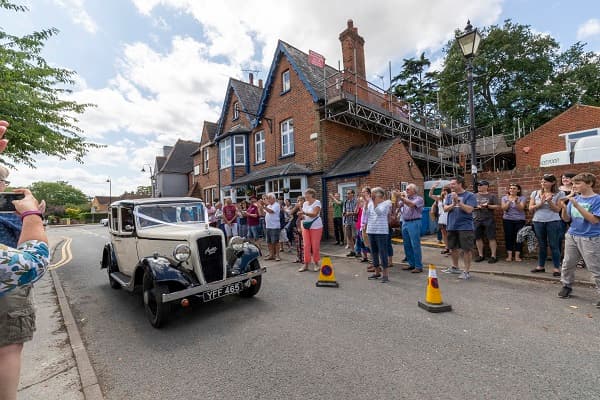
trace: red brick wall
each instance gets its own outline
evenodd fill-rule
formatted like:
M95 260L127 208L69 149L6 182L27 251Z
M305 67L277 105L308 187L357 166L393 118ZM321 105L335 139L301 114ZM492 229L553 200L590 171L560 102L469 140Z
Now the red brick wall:
M566 150L564 138L557 135L561 134L600 127L600 107L587 106L581 105L575 105L566 111L519 140L515 143L516 163L516 168L533 167L539 167L540 163L540 158L542 154Z
M382 156L372 169L368 175L347 178L333 179L327 181L327 194L338 192L338 184L349 183L356 183L358 190L366 186L373 188L379 186L388 191L400 187L400 182L414 183L418 186L419 194L423 196L424 177L421 172L416 166L412 158L401 141L397 139L395 144ZM330 236L333 234L333 227L332 210L328 210L327 222ZM413 167L409 166L410 161ZM324 202L325 198L320 200Z
M558 184L560 184L561 175L566 172L590 172L596 175L600 180L600 162L593 163L570 165L548 168L516 168L510 171L492 172L485 172L478 175L479 180L484 179L490 182L490 191L497 194L499 199L506 194L510 183L518 183L522 188L522 195L527 198L527 204L529 204L529 196L532 191L540 189L540 183L543 175L550 173L556 175ZM502 213L499 209L496 213L497 236L498 248L498 254L505 254L505 247L504 234L502 222ZM527 220L531 221L532 213L526 212ZM598 186L594 191L599 192ZM524 249L525 254L527 249Z

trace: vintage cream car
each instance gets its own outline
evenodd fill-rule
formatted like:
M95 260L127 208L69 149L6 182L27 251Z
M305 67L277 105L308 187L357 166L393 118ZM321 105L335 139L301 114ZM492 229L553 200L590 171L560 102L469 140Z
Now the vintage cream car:
M166 323L175 305L188 306L191 299L199 299L205 302L236 293L242 297L252 297L260 290L263 274L267 270L259 264L260 249L238 238L233 238L227 248L222 230L209 226L206 207L200 199L183 197L124 200L112 203L109 210L109 229L111 240L103 249L101 268L107 268L110 286L116 289L122 288L131 291L141 287L146 314L152 326L158 328Z

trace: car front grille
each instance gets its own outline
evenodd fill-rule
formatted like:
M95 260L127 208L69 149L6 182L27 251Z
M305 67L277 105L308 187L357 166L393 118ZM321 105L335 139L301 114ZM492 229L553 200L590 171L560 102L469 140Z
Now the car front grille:
M204 237L197 240L197 244L202 272L207 283L223 280L225 278L223 264L223 249L221 237L217 235Z

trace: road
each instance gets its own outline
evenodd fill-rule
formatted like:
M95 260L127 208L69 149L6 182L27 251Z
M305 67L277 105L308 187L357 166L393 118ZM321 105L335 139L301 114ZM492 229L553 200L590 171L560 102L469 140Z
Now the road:
M57 269L105 395L107 399L432 399L600 399L597 380L600 375L600 311L594 307L595 293L591 288L575 288L576 297L564 300L555 296L560 287L554 284L480 275L467 282L440 273L440 283L444 301L452 303L454 312L433 315L417 307L417 301L425 295L426 275L393 270L388 284L367 281L363 263L336 258L333 262L340 288L315 288L316 272L297 273L291 255L285 254L282 263L267 262L268 271L259 294L253 299L231 297L179 311L164 330L153 329L146 320L140 296L109 288L106 271L98 268L102 247L108 238L107 228L99 226L50 228L49 236L72 238L73 260Z

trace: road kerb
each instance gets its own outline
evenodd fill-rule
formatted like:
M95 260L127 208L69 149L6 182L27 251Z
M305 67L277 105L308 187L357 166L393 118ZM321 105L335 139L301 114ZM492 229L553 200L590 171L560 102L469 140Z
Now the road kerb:
M88 355L80 335L78 328L71 311L69 304L62 287L60 280L56 271L50 271L58 298L59 304L71 346L75 359L81 382L83 393L86 400L103 400L104 398L98 383L97 377L89 359Z

